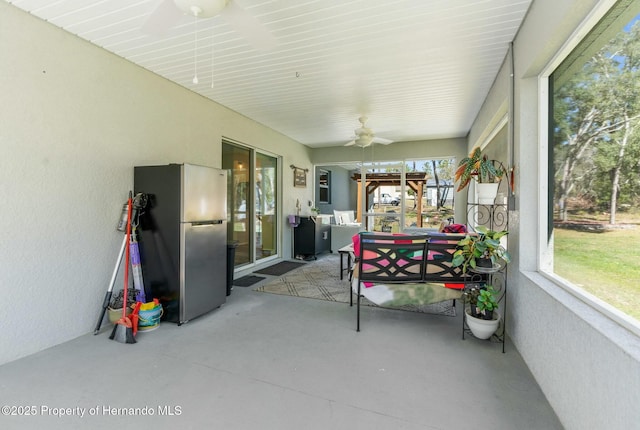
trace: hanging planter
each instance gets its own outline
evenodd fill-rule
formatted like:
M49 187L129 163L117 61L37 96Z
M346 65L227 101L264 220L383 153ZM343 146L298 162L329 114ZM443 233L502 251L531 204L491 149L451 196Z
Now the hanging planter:
M457 191L461 191L468 186L473 179L476 183L476 192L479 204L488 205L493 205L497 196L498 188L500 182L505 173L501 163L495 160L490 160L487 156L482 153L480 147L475 147L468 156L461 160L455 173L455 180L458 184Z
M476 183L476 191L478 198L478 204L490 205L494 204L498 191L499 183Z

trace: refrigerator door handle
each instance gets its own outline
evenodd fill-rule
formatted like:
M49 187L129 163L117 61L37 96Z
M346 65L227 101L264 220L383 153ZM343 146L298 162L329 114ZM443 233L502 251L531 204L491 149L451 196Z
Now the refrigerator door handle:
M189 223L190 225L194 227L203 226L215 225L222 224L223 222L223 220L211 220L207 221L196 221Z

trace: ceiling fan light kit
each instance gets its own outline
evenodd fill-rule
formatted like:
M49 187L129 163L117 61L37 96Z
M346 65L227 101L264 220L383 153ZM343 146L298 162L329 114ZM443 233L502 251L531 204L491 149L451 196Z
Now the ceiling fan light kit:
M198 69L198 21L220 15L231 25L233 29L245 38L254 48L265 51L273 49L277 43L275 38L257 19L247 12L233 0L162 0L140 29L147 35L158 37L162 36L170 28L178 24L181 17L180 13L193 17L195 30L194 35L194 74L191 82L195 85L199 84ZM212 41L211 46L212 61L211 59L212 71L211 88L213 88L213 67L214 63L213 56L215 47Z
M362 135L355 139L355 145L363 147L367 146L371 144L373 139L373 136L367 135Z
M358 120L361 124L361 126L354 130L355 135L352 141L348 142L345 146L358 146L363 148L368 146L372 144L372 143L389 144L393 142L392 140L381 138L376 137L373 131L369 128L364 125L367 120L367 116L361 116Z

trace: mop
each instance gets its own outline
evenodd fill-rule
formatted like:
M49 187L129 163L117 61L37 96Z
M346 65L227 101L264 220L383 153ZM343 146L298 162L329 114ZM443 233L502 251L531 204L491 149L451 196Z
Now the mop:
M131 236L130 248L131 266L132 271L134 288L137 292L136 297L136 301L144 303L146 302L146 298L142 273L141 263L139 251L139 246L136 237L135 229L134 229Z
M144 303L146 302L146 297L139 250L137 228L139 224L139 218L143 210L147 204L147 194L137 193L133 200L133 204L131 224L131 236L130 247L131 267L133 278L134 289L137 291L136 296L136 301Z
M128 245L125 250L126 255L125 260L124 286L123 289L124 296L123 309L123 316L115 324L112 332L109 338L122 343L136 343L136 342L133 332L133 325L131 321L126 315L128 299L128 280L130 256L130 248ZM127 207L127 221L126 242L129 243L131 235L132 194L130 190Z

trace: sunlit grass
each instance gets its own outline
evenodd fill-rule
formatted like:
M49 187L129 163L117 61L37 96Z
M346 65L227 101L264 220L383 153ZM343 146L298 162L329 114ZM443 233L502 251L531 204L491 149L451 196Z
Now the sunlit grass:
M623 229L598 233L585 232L561 229L555 229L554 256L554 272L622 311L640 320L640 225L632 229Z

